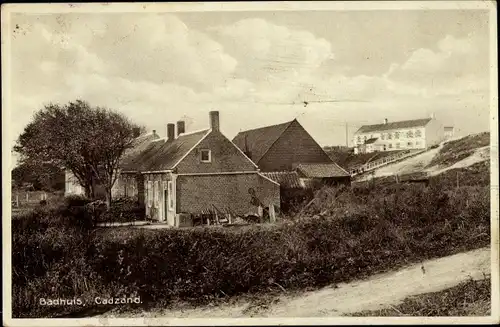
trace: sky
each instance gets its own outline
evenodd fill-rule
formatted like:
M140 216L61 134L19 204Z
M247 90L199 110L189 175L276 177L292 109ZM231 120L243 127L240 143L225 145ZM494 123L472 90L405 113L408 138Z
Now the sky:
M446 125L455 126L458 134L464 135L489 130L489 31L488 12L479 10L383 10L379 11L303 11L124 13L11 14L11 78L9 82L12 115L10 129L15 140L30 121L34 113L49 102L63 104L76 99L87 100L91 105L108 107L122 112L132 120L164 137L167 124L182 119L186 121L187 132L208 127L208 111L219 110L221 131L231 140L239 131L285 122L296 118L321 146L346 144L346 122L348 138L362 125L381 123L385 117L390 121L428 117L432 114Z

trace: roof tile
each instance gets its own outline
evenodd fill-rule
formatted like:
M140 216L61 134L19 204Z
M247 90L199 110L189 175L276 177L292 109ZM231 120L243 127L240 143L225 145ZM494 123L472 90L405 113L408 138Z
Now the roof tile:
M232 142L237 145L240 149L248 155L249 152L250 158L256 163L260 160L276 141L283 133L293 121L284 123L255 129L239 132L233 140Z

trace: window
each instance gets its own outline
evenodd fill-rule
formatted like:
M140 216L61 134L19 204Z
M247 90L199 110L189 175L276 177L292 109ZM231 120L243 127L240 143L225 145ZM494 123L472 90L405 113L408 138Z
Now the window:
M399 139L400 135L400 133L399 132L395 132L395 139Z
M412 130L411 130L407 132L407 137L409 138L413 138L414 136L414 134Z
M413 145L412 142L408 142L407 145L411 147Z
M398 148L400 148L400 143L398 143L400 142L396 143L396 148L400 149Z
M174 207L174 200L173 183L172 181L168 181L167 183L168 191L168 207L170 211L172 211Z
M153 192L153 199L154 207L157 208L158 208L159 204L159 192L158 181L154 181Z
M392 139L392 133L388 133L388 139Z
M148 181L147 184L147 190L148 202L148 206L151 207L153 202L153 183L152 181Z
M367 140L367 136L365 134L364 139L365 142Z
M387 145L389 146L387 147L392 148L392 144L391 143Z
M385 140L385 135L383 132L381 135L381 140Z
M360 136L357 137L357 142L359 143L363 142L362 141Z
M420 145L420 141L416 141L415 144L415 145L419 146Z
M416 130L415 135L415 137L421 137L422 135L422 131L420 130Z
M201 161L204 162L211 162L211 151L206 149L202 150L201 151Z

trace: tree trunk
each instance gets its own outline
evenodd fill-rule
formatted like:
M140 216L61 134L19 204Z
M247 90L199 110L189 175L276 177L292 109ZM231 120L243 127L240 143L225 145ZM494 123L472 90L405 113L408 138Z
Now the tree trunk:
M109 210L111 206L112 197L111 193L111 189L110 187L106 187L105 190L105 198L106 206L107 210Z

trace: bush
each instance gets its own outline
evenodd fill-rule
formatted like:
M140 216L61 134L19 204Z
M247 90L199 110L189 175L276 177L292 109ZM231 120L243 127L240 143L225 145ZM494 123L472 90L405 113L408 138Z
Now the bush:
M125 198L123 199L117 199L112 202L110 209L101 215L97 220L101 222L128 222L144 220L145 218L145 207L137 201L131 199Z
M258 225L245 228L205 228L152 230L123 228L92 232L67 224L54 224L66 221L61 212L36 212L13 224L13 301L15 317L49 317L75 307L58 307L56 313L38 305L31 300L43 293L46 297L76 296L91 298L94 294L140 295L144 305L163 306L174 300L185 300L196 304L206 302L224 294L230 296L251 292L266 292L270 289L285 289L290 290L324 286L331 283L345 282L410 263L489 245L490 208L488 187L468 187L446 191L434 186L428 188L401 184L385 189L341 189L325 188L316 194L317 201L297 220L274 225Z

